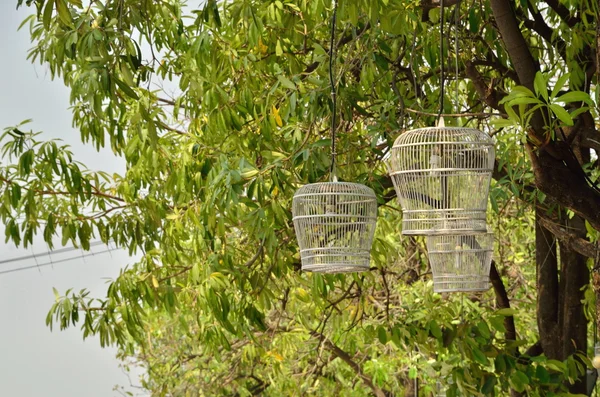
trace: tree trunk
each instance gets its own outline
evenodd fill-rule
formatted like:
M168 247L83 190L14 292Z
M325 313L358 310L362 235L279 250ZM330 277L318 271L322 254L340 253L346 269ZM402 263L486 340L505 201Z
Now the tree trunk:
M561 356L563 360L577 352L587 353L587 320L585 316L583 303L584 295L583 288L590 283L590 276L585 257L569 249L565 244L560 244L561 282L561 295L560 318L562 339L560 344L562 348ZM575 216L571 219L566 219L566 226L580 237L585 237L586 233L585 224L582 218ZM569 386L570 393L586 393L586 380L583 376L573 385Z
M540 215L536 214L536 263L538 295L537 302L537 320L540 337L540 342L547 357L551 359L561 359L562 353L562 349L559 344L560 336L560 331L558 324L559 286L556 242L554 235L544 228L538 221ZM536 213L541 210L537 209Z

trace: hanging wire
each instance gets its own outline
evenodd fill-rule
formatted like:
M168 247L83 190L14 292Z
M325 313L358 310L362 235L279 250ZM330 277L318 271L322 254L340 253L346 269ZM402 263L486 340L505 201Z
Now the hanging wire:
M598 343L598 302L596 302L595 309L595 315L593 323L594 323L593 328L593 336L594 356L596 356L596 347ZM596 271L600 265L600 239L596 243L596 254L592 271ZM596 396L598 396L598 381L596 380L594 387L594 391ZM598 293L596 293L596 299L598 299Z
M444 4L444 0L440 0L440 68L440 107L438 115L438 120L441 120L444 109L444 95L445 85L444 62L444 55L443 51L444 37L444 10L445 12Z
M460 18L459 20L459 14L461 3L461 1L459 0L455 6L454 14L455 18L455 24L454 22L455 30L455 90L456 112L460 114L461 108L460 110L459 91L459 39L458 34Z
M331 158L330 177L333 182L337 182L336 167L336 122L337 100L337 96L334 75L334 68L336 53L335 35L337 18L336 19L338 5L337 0L333 0L333 7L331 23L330 48L329 71L331 90L332 107L331 128Z

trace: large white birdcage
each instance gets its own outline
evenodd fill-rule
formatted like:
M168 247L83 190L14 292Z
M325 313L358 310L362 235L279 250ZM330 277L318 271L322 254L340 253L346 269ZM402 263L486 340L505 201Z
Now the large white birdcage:
M473 128L444 127L442 122L441 126L411 130L401 134L396 140L393 146L389 163L390 174L403 212L403 222L402 233L406 235L423 235L486 232L486 212L489 189L495 156L494 143L493 139L483 132Z
M489 289L489 277L493 251L494 238L493 233L485 233L454 235L432 235L426 237L426 241L429 259L433 276L434 292L466 292L485 291Z
M352 272L368 270L370 262L370 252L376 225L377 209L377 201L375 193L368 187L360 184L334 181L326 183L316 183L303 186L294 194L292 210L294 226L300 249L302 270L315 272L332 273Z

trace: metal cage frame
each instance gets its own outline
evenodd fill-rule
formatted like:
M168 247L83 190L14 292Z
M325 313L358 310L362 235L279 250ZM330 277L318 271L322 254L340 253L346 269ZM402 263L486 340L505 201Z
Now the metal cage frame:
M402 235L421 235L479 233L486 233L486 215L489 190L495 159L495 141L482 131L471 128L437 126L412 130L399 135L392 148L388 165L390 175L403 211L403 220Z
M292 207L293 221L300 250L302 270L325 273L338 273L364 271L370 268L370 252L374 236L377 218L377 199L373 190L361 184L336 181L304 185L294 194Z
M475 292L488 290L490 286L489 277L493 252L494 236L490 231L485 233L454 235L432 235L426 237L427 248L433 276L434 291L439 293L446 292Z

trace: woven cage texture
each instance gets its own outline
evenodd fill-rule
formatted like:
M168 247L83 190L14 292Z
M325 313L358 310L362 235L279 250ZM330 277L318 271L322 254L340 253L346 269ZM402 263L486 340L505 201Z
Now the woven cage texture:
M376 225L377 211L377 203L375 194L372 189L360 184L341 182L307 184L298 190L294 196L292 210L294 226L300 249L302 270L316 272L333 273L352 272L369 270L370 252Z
M481 291L489 290L489 275L492 258L494 238L493 233L482 233L467 235L435 235L425 237L433 276L434 292L458 292Z
M407 131L398 137L393 146L389 163L390 174L400 203L403 210L403 223L402 234L409 235L455 234L481 232L486 232L486 212L489 189L495 156L494 143L493 139L483 132L475 129L452 127L432 127Z

